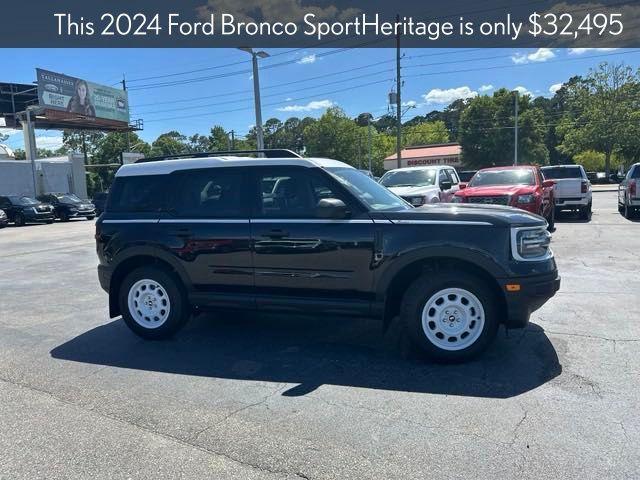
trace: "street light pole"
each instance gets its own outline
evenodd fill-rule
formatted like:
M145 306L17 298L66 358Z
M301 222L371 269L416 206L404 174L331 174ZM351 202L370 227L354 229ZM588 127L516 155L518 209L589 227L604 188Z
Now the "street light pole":
M519 91L515 89L515 118L514 141L514 165L517 166L518 164L518 127L519 129L518 121L519 95Z
M253 80L256 124L257 147L258 151L264 149L264 137L262 119L259 76L258 58L265 58L269 57L269 53L262 51L254 52L252 48L247 47L243 47L239 49L252 55Z

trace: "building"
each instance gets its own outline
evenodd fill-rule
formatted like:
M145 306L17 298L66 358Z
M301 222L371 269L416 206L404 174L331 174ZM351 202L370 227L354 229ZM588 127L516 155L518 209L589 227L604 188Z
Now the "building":
M438 144L422 146L414 146L403 149L401 153L401 167L427 166L436 165L450 165L456 167L462 166L461 157L461 146L457 143L448 143L446 144ZM397 168L397 155L394 154L384 159L384 170L390 170Z

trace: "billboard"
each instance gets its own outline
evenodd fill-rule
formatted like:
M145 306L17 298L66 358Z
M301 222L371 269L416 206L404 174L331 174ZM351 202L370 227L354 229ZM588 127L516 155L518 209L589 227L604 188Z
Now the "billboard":
M73 77L37 68L37 80L39 105L45 109L76 114L91 118L107 120L129 124L129 106L127 92L122 90L97 84Z

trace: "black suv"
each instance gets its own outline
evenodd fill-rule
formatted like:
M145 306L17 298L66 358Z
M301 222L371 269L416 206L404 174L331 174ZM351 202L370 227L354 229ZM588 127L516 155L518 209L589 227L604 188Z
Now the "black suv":
M87 201L84 202L74 194L68 193L48 193L37 197L41 201L51 204L54 208L55 217L64 222L69 221L71 218L84 217L90 220L94 219L96 215L95 206L91 203Z
M521 210L499 206L441 204L415 208L364 174L340 161L322 159L209 157L205 158L171 159L125 165L118 170L104 213L95 224L100 285L109 293L110 316L122 315L129 328L144 338L159 339L170 336L183 326L193 311L212 309L251 309L302 314L364 316L380 319L385 326L398 314L411 339L426 355L441 361L463 361L484 350L493 339L500 323L511 329L526 327L530 315L557 292L560 282L544 219Z
M41 202L27 196L0 196L0 209L4 210L8 220L18 226L22 226L28 223L38 223L43 222L51 224L54 220L54 214L52 206Z

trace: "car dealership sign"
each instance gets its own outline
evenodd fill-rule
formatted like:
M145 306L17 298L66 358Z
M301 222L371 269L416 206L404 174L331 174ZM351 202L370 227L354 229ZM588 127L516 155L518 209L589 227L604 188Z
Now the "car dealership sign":
M36 68L39 103L44 109L66 112L70 115L85 117L92 119L102 119L129 124L129 108L127 92L122 90L97 84L73 77Z

